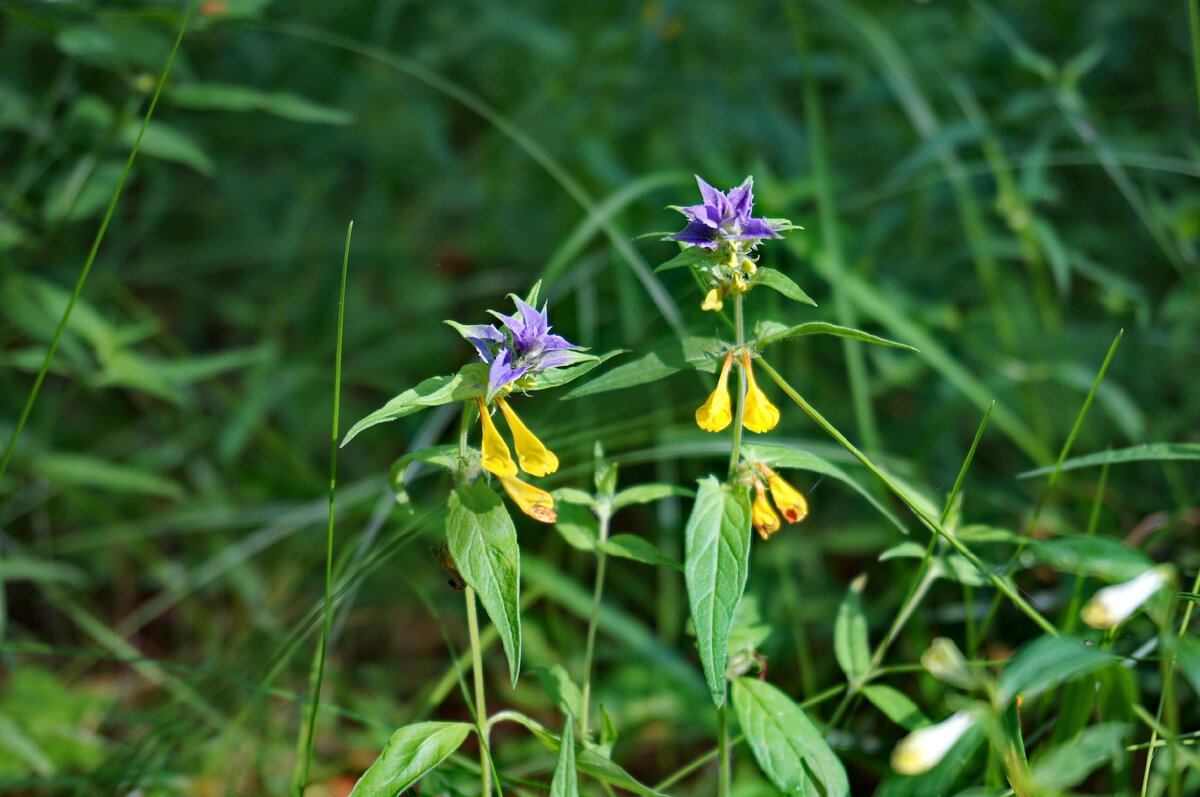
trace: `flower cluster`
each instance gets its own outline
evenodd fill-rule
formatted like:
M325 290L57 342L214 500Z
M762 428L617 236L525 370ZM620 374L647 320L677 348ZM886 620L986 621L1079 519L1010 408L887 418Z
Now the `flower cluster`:
M781 527L780 515L790 524L798 523L808 515L807 501L803 495L774 471L763 463L755 463L754 467L760 472L754 476L755 497L752 507L752 525L764 541ZM778 514L767 499L768 488Z
M747 378L747 390L742 422L745 428L756 433L763 433L772 430L777 424L781 415L778 408L771 402L757 384L753 374L749 352L741 349L741 366ZM698 427L709 432L719 432L728 426L732 418L731 405L728 387L728 378L735 352L731 350L724 357L717 386L703 405L696 410L695 417Z
M517 312L510 316L491 311L503 324L503 331L491 324L467 325L452 324L464 338L474 345L481 358L488 365L487 398L489 402L498 394L511 390L514 385L518 387L546 369L569 365L579 361L581 348L550 332L545 304L541 311L514 296Z
M492 311L503 324L503 331L492 325L453 325L475 348L488 367L486 394L475 399L482 425L481 464L484 469L497 476L506 492L524 513L542 522L553 523L557 519L550 493L517 478L518 469L537 478L557 471L558 459L529 429L515 413L504 397L515 388L531 386L535 377L546 370L579 362L579 348L558 335L551 334L545 306L540 310L513 296L518 311L509 317ZM499 409L511 432L518 459L515 463L489 412L489 403Z
M713 257L700 259L695 265L706 278L708 290L702 306L706 310L720 310L725 295L744 292L748 287L746 280L756 272L756 264L750 254L761 240L782 237L777 230L789 227L787 221L753 218L753 177L747 177L744 182L726 193L716 189L696 176L703 203L686 207L672 206L684 215L688 223L682 231L665 238L710 251Z

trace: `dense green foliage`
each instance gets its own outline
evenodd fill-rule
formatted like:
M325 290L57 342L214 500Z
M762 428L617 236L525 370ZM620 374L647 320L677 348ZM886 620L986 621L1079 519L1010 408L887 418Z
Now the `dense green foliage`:
M804 227L763 249L764 280L791 280L754 293L747 320L783 380L873 463L867 468L755 366L783 418L769 438L745 440L808 496L809 518L751 546L746 590L728 644L743 656L731 688L732 794L774 794L772 783L838 782L837 754L854 794L1197 793L1200 769L1190 746L1167 745L1145 779L1147 741L1200 730L1200 645L1179 630L1199 564L1200 156L1189 4L1104 0L1086 3L647 2L318 3L9 0L0 4L0 446L12 440L53 341L58 345L0 478L0 792L19 794L289 794L303 760L314 652L322 635L330 421L343 245L353 219L344 321L340 430L408 388L477 360L443 318L476 324L542 279L555 331L612 359L566 388L529 394L520 411L563 464L544 486L561 489L555 529L515 513L522 593L503 602L510 624L482 632L490 712L492 752L505 794L574 793L601 794L600 782L683 795L716 794L717 764L680 769L716 749L719 649L698 658L685 585L685 528L698 480L724 471L730 444L697 429L692 414L712 388L711 338L727 335L687 267L651 272L681 251L657 236L682 226L668 206L695 203L693 173L724 189L754 173L757 210ZM425 777L421 794L479 794L466 614L439 561L452 478L429 466L408 470L407 497L387 468L409 450L457 442L455 405L439 406L366 429L338 454L331 625L307 794L345 794L394 739L373 772ZM891 772L888 756L905 733L982 701L995 710L920 784ZM1174 564L1175 584L1112 635L1084 629L1078 611L1099 586L1135 577L1156 561ZM608 555L589 696L578 702L598 553ZM183 38L107 227L101 227L181 26ZM949 637L971 662L934 676L923 658L935 637ZM1016 739L1028 755L1027 784L993 751ZM55 334L86 263L91 265L60 340ZM620 470L592 474L597 440ZM426 738L440 744L416 764L400 755ZM824 738L813 777L794 762ZM597 540L597 500L614 537ZM523 659L515 690L504 648ZM927 550L934 525L955 536ZM780 738L777 707L796 736Z

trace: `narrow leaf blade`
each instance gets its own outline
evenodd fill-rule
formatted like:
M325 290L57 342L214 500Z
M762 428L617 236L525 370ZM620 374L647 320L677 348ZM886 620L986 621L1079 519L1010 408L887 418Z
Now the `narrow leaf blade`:
M358 781L350 793L350 797L393 797L410 786L439 764L459 747L472 729L471 724L456 722L426 722L402 727L394 733L378 758Z

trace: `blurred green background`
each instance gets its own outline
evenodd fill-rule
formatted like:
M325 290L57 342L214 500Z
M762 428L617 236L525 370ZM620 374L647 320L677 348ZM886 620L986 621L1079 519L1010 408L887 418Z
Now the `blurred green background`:
M0 787L15 793L285 794L319 622L338 284L346 224L354 220L346 308L341 429L424 377L452 371L475 355L441 319L479 323L542 277L555 331L601 352L623 347L636 357L673 339L671 312L692 335L718 331L684 269L653 277L671 301L664 310L644 287L648 270L677 251L653 235L683 226L667 205L697 202L693 173L725 190L754 174L758 212L806 227L763 255L820 302L816 310L755 294L749 319L849 323L920 348L920 355L813 337L777 350L772 362L847 435L917 486L947 491L989 401L998 401L966 486L969 521L1020 530L1044 483L1016 474L1054 462L1117 330L1126 332L1071 453L1153 442L1200 442L1197 107L1186 5L1123 0L991 5L973 2L354 2L339 2L199 1L103 243L0 487L0 573L5 599L0 691ZM177 2L4 2L0 10L0 437L7 443L108 204L187 6ZM340 452L336 555L341 579L311 793L343 794L394 728L417 717L466 718L450 656L465 649L461 602L426 549L440 540L444 477L417 480L414 515L394 507L384 474L409 448L451 439L452 414L436 410L372 429ZM832 682L831 619L848 580L872 571L870 619L884 628L907 583L905 560L874 561L899 533L849 488L795 474L813 509L808 520L756 548L749 588L774 631L764 646L774 681L801 699ZM682 578L624 561L611 572L596 692L621 732L613 758L649 783L710 748L713 724L686 629ZM571 402L540 393L521 412L564 463L552 486L587 486L595 439L622 465L622 483L692 480L721 466L720 447L691 423L709 381L683 374L658 384ZM1109 475L1100 528L1190 572L1198 561L1195 463L1126 464ZM527 666L580 663L592 564L547 528L520 524L525 562ZM864 794L880 779L898 729L864 715L838 750ZM626 510L618 524L678 558L686 502ZM1067 477L1041 517L1047 533L1084 528L1097 471ZM935 632L961 629L962 590L947 583L895 655L913 662ZM498 647L488 654L493 705L555 716L534 676L510 693ZM498 731L500 759L536 780L554 757L526 737ZM850 464L798 410L781 404L780 439ZM1014 618L988 642L998 656L1033 632ZM767 793L745 754L737 768L741 794ZM907 692L936 702L937 688L914 676ZM679 793L706 794L712 782L691 779Z

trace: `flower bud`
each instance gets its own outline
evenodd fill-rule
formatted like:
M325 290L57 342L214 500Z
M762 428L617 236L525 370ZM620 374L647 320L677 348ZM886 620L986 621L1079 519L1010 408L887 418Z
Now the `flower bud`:
M1101 588L1081 610L1081 619L1090 627L1102 630L1112 629L1126 621L1132 614L1166 583L1172 572L1170 565L1162 565L1146 571L1126 582Z
M939 680L966 689L971 689L978 685L976 677L970 669L964 656L951 639L940 637L933 640L930 646L921 656L921 663L929 673Z
M892 767L896 772L906 775L917 775L925 773L941 762L950 749L957 743L974 722L974 718L969 712L959 712L942 722L914 731L900 741L894 749L891 760Z

